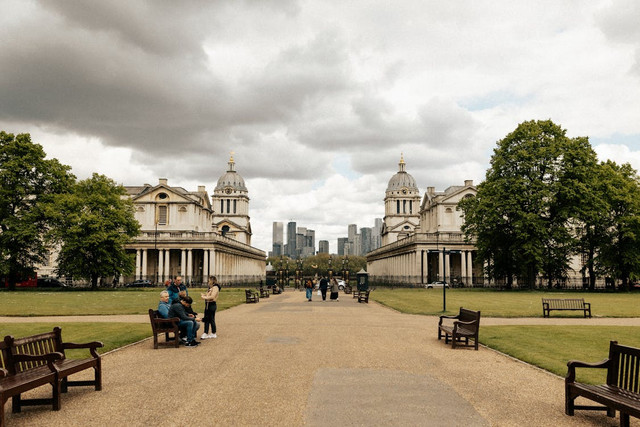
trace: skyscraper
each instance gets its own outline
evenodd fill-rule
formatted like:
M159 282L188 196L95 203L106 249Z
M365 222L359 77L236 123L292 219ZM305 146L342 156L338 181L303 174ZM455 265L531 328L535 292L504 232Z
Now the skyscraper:
M319 243L319 253L329 253L329 242L326 240L320 240Z
M297 247L296 240L296 222L292 221L287 224L287 251L286 255L292 257L296 257L296 251Z
M284 237L283 230L283 222L273 222L272 250L272 256L279 256L283 254Z

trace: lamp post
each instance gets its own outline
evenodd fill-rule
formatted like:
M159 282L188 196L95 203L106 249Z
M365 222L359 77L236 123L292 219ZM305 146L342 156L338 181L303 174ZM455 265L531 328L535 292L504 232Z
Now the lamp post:
M446 312L446 290L447 286L446 277L446 271L447 267L446 262L446 254L458 254L462 252L459 250L449 250L448 252L444 246L441 252L443 257L443 276L442 280L443 284L442 288L443 290L443 312ZM428 250L429 253L440 253L439 248L434 250Z
M332 266L332 257L333 256L329 255L328 264L329 271L328 272L329 280L331 280L333 275Z
M301 258L298 258L297 262L296 281L296 287L297 289L300 285L300 290L302 290L302 280L303 274L302 270L303 262Z

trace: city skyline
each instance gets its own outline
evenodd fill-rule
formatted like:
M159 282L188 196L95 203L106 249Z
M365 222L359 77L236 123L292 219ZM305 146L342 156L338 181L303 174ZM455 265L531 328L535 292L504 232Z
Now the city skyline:
M38 1L0 0L0 76L0 129L12 133L31 133L33 141L42 145L49 158L57 158L82 180L97 171L128 187L158 182L161 177L191 192L203 184L210 196L232 153L247 186L253 245L267 252L271 247L272 221L293 218L330 243L330 252L337 252L337 241L348 224L370 224L384 215L384 194L389 179L396 172L401 153L423 196L428 186L440 191L468 180L481 184L497 142L526 120L553 120L571 137L588 136L601 161L609 159L640 168L640 20L640 3L630 0L519 2L496 1L452 2L412 0L396 3L354 1L218 2L161 3L152 1L73 3L58 0Z

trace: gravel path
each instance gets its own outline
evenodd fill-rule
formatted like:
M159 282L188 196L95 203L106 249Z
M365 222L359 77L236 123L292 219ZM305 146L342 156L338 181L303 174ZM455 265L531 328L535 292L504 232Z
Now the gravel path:
M306 301L300 292L289 291L253 304L239 306L218 314L218 339L205 340L196 348L165 348L154 351L150 339L106 355L103 359L103 391L96 392L89 388L75 388L62 398L62 410L54 413L47 407L26 407L21 414L11 414L9 402L6 407L8 424L21 426L184 425L197 423L203 425L341 426L347 425L504 426L616 426L619 420L607 418L603 413L581 413L572 418L564 415L564 379L482 347L477 352L470 349L452 349L437 340L437 317L404 315L375 303L358 304L347 296L338 302ZM483 324L625 324L640 325L638 319L553 319L483 319ZM146 322L145 316L117 316L117 321ZM114 320L112 316L81 316L81 321ZM29 321L60 323L62 319L29 318ZM30 391L29 396L46 396L48 389ZM0 318L0 322L25 320L17 318ZM632 419L632 425L639 426L638 420Z

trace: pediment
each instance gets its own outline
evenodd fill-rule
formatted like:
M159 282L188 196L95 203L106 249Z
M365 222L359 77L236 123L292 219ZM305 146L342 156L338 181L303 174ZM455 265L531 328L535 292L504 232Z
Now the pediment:
M161 184L150 188L145 191L137 195L132 198L133 202L144 203L192 203L197 202L192 198L189 195L165 185ZM162 194L166 195L166 197L162 198Z

